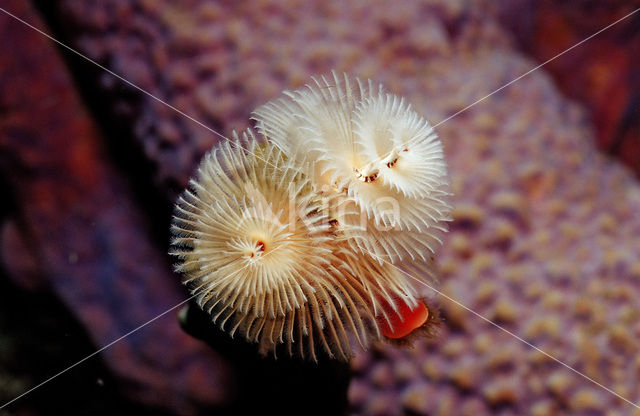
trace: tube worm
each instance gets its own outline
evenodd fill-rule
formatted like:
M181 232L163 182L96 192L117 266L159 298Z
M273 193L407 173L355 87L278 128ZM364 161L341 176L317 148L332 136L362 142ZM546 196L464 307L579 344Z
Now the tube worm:
M202 308L212 315L213 321L232 336L238 334L259 345L262 352L275 354L281 344L287 352L315 359L319 350L345 360L351 355L353 339L364 348L375 339L403 339L418 328L429 325L431 315L419 286L406 273L434 283L433 257L449 217L446 171L442 148L430 125L400 98L357 80L335 75L329 80L323 77L303 90L285 93L285 97L258 108L254 114L258 131L267 140L259 140L251 130L211 150L204 158L193 181L177 203L173 223L173 254L180 260L177 269Z
M441 237L451 209L446 201L449 192L442 146L429 123L415 112L402 98L385 92L382 86L375 87L371 82L365 83L358 79L352 80L347 76L340 77L334 72L331 77L321 77L303 89L284 93L284 97L261 106L254 113L258 130L293 158L297 159L317 189L331 189L352 199L360 214L345 217L344 232L350 236L353 247L376 258L393 262L411 258L427 259L441 243Z

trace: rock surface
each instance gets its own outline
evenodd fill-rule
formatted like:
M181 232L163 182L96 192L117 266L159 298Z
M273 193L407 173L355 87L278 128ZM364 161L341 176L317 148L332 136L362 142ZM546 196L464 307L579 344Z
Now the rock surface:
M0 18L0 37L9 49L0 56L0 151L2 155L0 170L11 191L12 209L2 231L2 260L9 273L19 280L49 285L64 301L86 327L97 347L106 345L185 299L180 287L175 284L165 257L151 241L145 215L138 209L126 179L113 169L105 155L100 135L74 90L74 86L58 54L46 39L3 14ZM216 353L180 330L174 311L104 351L103 357L120 381L120 387L138 400L149 405L175 409L187 415L202 407L220 405L228 395L227 365ZM34 11L19 1L12 1L6 6L33 24L43 25Z
M599 148L620 159L640 176L640 78L636 75L640 69L640 12L632 15L592 38L585 44L549 63L545 69L553 75L562 91L572 98L580 100L585 106L595 127ZM601 2L585 0L571 0L560 3L549 0L508 0L495 3L496 12L502 22L512 33L526 52L543 62L592 35L640 7L640 3L636 1L616 0Z

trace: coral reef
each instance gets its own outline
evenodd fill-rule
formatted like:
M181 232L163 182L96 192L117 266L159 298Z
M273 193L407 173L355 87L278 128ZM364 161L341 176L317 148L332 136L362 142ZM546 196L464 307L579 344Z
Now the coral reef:
M639 400L640 357L637 298L640 294L640 187L627 170L597 152L592 128L582 109L559 94L549 74L543 68L436 128L448 157L455 201L453 232L448 236L439 260L442 291L634 402ZM438 123L538 64L519 53L496 17L487 14L491 2L428 0L391 8L387 2L292 1L229 2L109 1L89 2L62 0L48 6L62 36L91 57L197 119L223 133L244 129L252 109L278 95L281 90L299 88L310 74L321 74L333 69L382 82L389 91L406 97L428 120ZM381 347L356 357L351 364L356 375L348 391L353 412L363 414L621 414L633 414L634 408L446 299L441 299L442 329L439 339L420 342L411 350ZM113 140L134 141L154 167L155 184L168 206L184 186L201 156L218 140L212 133L94 68L83 66L82 71L95 71L90 91L100 96L114 120L126 118L129 134ZM96 308L104 315L127 323L125 314L110 314L103 304ZM51 251L53 240L41 239L32 246ZM72 295L95 294L84 285L73 287ZM76 270L66 269L53 277L61 281ZM171 277L154 277L159 285ZM89 210L86 218L101 217Z
M73 45L93 59L108 64L109 68L196 119L224 134L246 129L253 109L278 95L282 90L300 88L313 74L325 74L332 70L374 79L396 94L404 95L411 87L411 77L430 57L446 53L448 36L455 36L468 46L483 39L474 39L479 17L469 16L462 3L433 1L400 8L372 7L367 1L357 1L345 6L338 2L280 2L216 3L196 1L185 4L165 0L134 3L124 0L113 0L91 3L62 0L54 10L66 23L61 29L69 34ZM96 68L85 68L84 71L94 71L103 91L113 92L113 114L117 117L132 117L131 133L156 168L156 184L173 199L184 187L201 157L220 138L148 96L136 94L137 101L124 93L131 88ZM366 22L368 30L353 31L354 22ZM425 96L417 101L409 100L416 108L425 109ZM487 32L496 47L507 42ZM437 120L441 114L426 114L428 120Z

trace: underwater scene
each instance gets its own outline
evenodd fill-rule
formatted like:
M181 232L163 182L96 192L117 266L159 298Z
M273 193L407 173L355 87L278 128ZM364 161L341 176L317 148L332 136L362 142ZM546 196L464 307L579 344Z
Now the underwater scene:
M640 2L628 0L405 0L282 0L218 1L196 0L4 0L0 2L0 262L0 415L431 415L567 415L640 416Z

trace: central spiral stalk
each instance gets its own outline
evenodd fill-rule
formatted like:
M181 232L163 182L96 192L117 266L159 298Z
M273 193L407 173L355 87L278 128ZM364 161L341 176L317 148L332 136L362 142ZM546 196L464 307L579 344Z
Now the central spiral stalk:
M254 249L249 252L249 257L253 258L256 257L261 256L265 251L265 245L263 241L259 240L255 243Z
M375 181L377 178L379 173L379 169L377 165L373 162L372 162L359 169L355 168L354 171L356 174L357 178L363 182L367 183Z

